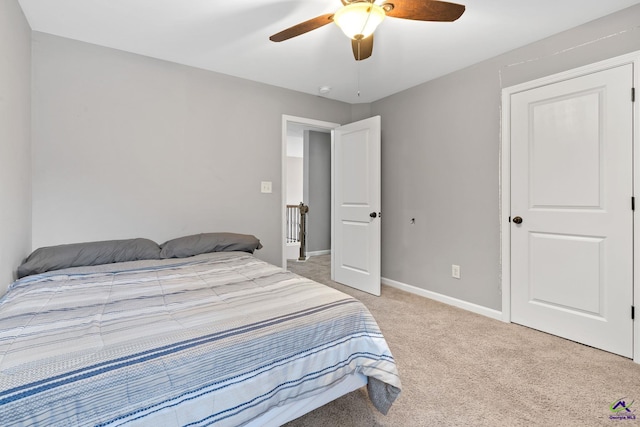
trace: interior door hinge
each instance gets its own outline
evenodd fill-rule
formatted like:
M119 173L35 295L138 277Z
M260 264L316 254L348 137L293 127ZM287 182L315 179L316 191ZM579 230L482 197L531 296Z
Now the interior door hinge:
M631 308L631 319L634 320L635 318L635 308L633 305Z
M631 198L631 207L634 212L635 210L635 198L633 195Z
M635 88L632 88L631 91L631 97L632 102L635 102Z

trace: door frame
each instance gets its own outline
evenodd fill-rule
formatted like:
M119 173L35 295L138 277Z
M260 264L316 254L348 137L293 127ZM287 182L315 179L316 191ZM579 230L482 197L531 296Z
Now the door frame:
M332 131L341 124L306 118L287 115L282 115L282 123L281 172L281 229L281 243L282 257L281 266L285 271L287 266L286 247L286 213L287 177L287 130L289 124L296 124L306 126L310 128L321 129ZM331 137L331 195L331 216L332 228L331 232L332 238L331 246L333 251L334 240L333 237L333 218L334 214L333 205L333 173L334 161L333 157L334 149L334 141ZM332 263L332 278L333 276L333 261Z
M502 321L511 323L511 227L509 222L511 202L511 172L510 168L511 148L511 96L516 93L559 82L575 78L623 65L633 64L633 87L637 87L640 80L640 50L632 53L623 55L538 79L502 89L501 118L500 169L500 222L501 244L501 282L502 304ZM640 117L637 101L632 104L633 121L633 194L629 196L635 196L636 189L640 188L640 170L640 150L638 146ZM633 359L635 363L640 363L640 332L639 321L640 315L636 315L633 324ZM640 272L640 261L635 254L640 254L640 226L633 226L633 249L634 253L633 272ZM640 282L639 275L634 273L633 282L633 303L634 307L640 307ZM633 212L634 224L636 223L636 211ZM631 103L631 92L629 98Z

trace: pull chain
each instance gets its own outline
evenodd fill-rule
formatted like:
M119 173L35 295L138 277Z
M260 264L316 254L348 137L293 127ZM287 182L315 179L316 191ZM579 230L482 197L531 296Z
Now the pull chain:
M357 96L360 97L360 68L361 67L357 66Z
M360 64L362 56L361 55L361 45L363 38L359 38L357 45L358 60L356 61L357 73L357 96L360 97L360 68L361 68ZM367 14L367 18L363 24L362 28L361 33L363 32L371 16L373 10L372 7L369 7L369 13ZM371 0L369 1L372 3L375 1ZM359 36L362 37L362 35Z

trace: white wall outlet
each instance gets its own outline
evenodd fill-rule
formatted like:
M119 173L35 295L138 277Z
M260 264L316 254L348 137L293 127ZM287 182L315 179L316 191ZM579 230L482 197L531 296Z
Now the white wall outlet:
M270 181L265 181L261 182L261 193L272 193L272 182Z
M458 265L453 264L451 267L451 275L453 278L460 279L461 275L461 273L460 266Z

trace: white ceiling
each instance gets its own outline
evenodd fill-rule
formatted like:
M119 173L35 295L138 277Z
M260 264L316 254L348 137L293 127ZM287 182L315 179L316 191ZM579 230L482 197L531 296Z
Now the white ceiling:
M337 0L19 0L29 23L34 30L201 68L316 95L322 86L332 87L326 97L350 103L368 103L478 62L638 3L640 0L454 0L466 6L466 11L460 19L452 23L435 23L386 18L376 31L373 55L367 60L355 62L349 41L334 23L280 43L270 42L269 36L291 26L323 14L335 12L342 4Z

